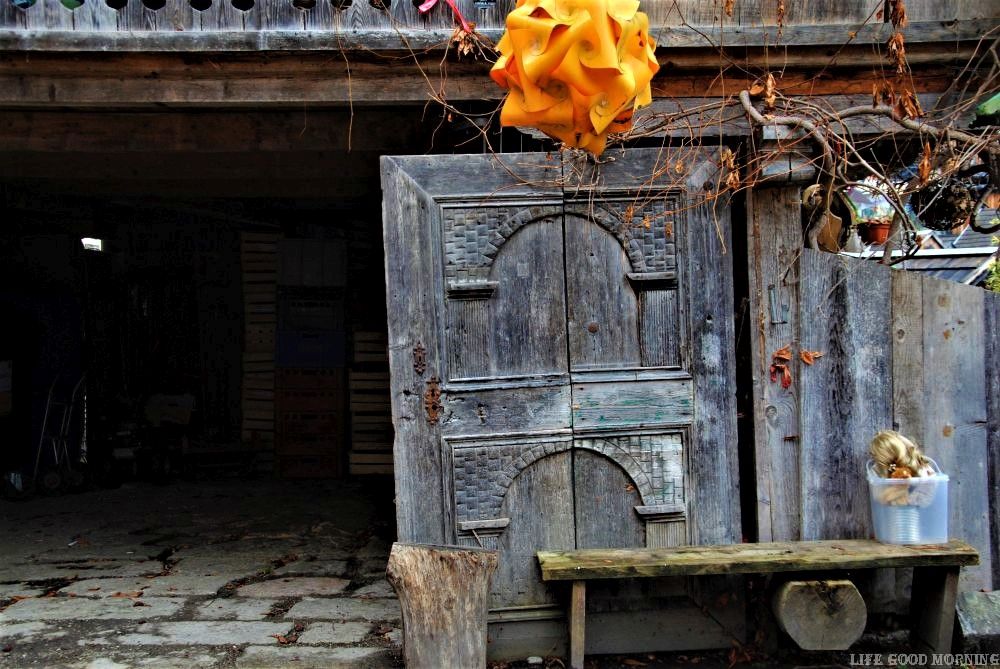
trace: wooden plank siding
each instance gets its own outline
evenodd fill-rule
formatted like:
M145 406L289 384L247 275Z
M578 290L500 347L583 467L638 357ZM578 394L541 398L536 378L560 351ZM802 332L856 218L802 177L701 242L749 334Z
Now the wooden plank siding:
M896 429L917 440L949 476L950 536L970 542L981 554L981 564L962 573L961 586L964 590L990 589L996 578L998 510L997 451L998 433L997 296L973 287L894 270L878 264L806 250L799 257L786 251L800 242L795 188L762 190L751 195L749 229L753 348L759 541L860 538L872 536L867 485L863 472L870 437L879 429ZM793 384L786 391L767 377L772 353L789 343L796 358L799 350L819 350L825 355L810 366L792 361ZM872 583L879 610L902 611L909 594L904 575L879 574ZM784 323L772 323L775 312Z
M994 587L1000 586L1000 383L995 375L986 382L987 402L987 440L989 483L990 537L993 548L992 575ZM984 316L985 352L984 365L987 370L1000 370L1000 293L987 293L984 297Z
M439 34L446 40L456 22L445 3L422 16L409 0L384 0L380 3L318 0L311 6L286 0L258 0L243 12L230 0L212 0L207 8L196 10L189 0L169 0L158 10L149 9L139 0L129 0L121 10L113 9L100 0L91 0L75 10L66 9L58 0L40 0L30 7L0 12L0 29L21 29L83 33L106 32L190 32L321 31L347 36L372 31L390 34L400 29ZM826 43L844 42L852 32L863 42L875 35L883 42L888 32L887 17L882 14L882 0L852 0L836 3L787 2L783 15L778 17L777 3L760 0L736 0L729 15L720 0L646 0L642 5L660 46L740 45ZM989 0L968 0L946 3L921 0L907 4L910 26L907 30L909 41L931 41L954 36L962 31L961 23L998 18L997 5ZM507 13L514 7L514 0L500 0L477 8L473 0L457 0L461 13L491 39L501 30Z

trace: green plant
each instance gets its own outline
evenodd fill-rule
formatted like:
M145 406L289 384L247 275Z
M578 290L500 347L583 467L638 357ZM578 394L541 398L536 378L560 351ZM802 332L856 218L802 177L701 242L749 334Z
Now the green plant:
M994 259L987 270L987 277L984 283L986 289L996 292L1000 292L1000 259ZM993 244L1000 244L1000 237L994 236L991 240Z

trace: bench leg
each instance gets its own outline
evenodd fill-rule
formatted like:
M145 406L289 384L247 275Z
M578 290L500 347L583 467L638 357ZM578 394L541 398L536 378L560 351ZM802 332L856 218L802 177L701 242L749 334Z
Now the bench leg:
M950 653L951 649L960 567L914 567L911 603L911 614L913 618L912 641L918 646L927 651L941 653Z
M570 663L571 669L583 669L584 665L585 631L586 591L586 581L573 581L569 619Z

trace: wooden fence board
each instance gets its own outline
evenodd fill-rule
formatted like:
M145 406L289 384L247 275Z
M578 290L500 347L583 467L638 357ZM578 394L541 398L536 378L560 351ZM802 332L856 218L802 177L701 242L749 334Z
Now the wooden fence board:
M784 335L794 342L797 328L800 348L825 353L813 366L798 364L788 396L797 396L790 415L779 416L785 425L798 421L801 447L797 461L793 452L777 458L775 436L777 387L766 378L771 354L776 347L764 281L772 269L775 239L787 234L771 211L779 205L769 190L768 200L750 205L752 227L766 219L780 227L761 241L759 232L750 231L751 264L749 268L754 315L756 454L760 540L777 540L779 532L799 533L799 539L867 537L871 533L867 486L862 469L870 437L880 429L894 428L919 442L950 477L950 535L973 545L981 554L982 565L962 573L963 590L990 589L1000 578L1000 566L995 558L1000 542L1000 332L1000 296L972 287L890 269L876 263L803 250L798 269L799 290L788 293L799 323L782 325ZM875 610L905 612L910 593L907 574L879 573L871 582ZM799 481L798 497L784 489L790 481ZM801 509L791 518L779 519L780 514L797 508Z
M750 223L748 246L750 253L750 292L754 309L751 320L751 342L755 373L754 423L757 448L756 469L757 475L758 535L759 541L793 541L800 537L799 502L799 435L797 387L783 388L780 383L771 383L768 372L771 355L781 347L792 344L798 336L798 260L803 243L800 208L800 192L798 186L784 189L770 189L753 193L749 201ZM799 373L797 361L793 360L790 367L794 377Z
M804 249L800 267L800 348L825 354L813 366L800 368L801 460L801 539L860 538L870 537L870 513L867 487L861 468L866 459L868 436L891 425L891 345L886 317L890 312L889 268L871 263L860 263L829 254Z
M949 533L972 544L982 555L980 567L963 570L960 583L963 590L989 589L991 568L987 495L987 472L986 387L984 369L984 291L975 287L923 277L923 322L924 384L923 392L924 448L951 478L949 489Z
M989 485L990 530L993 587L997 588L1000 583L1000 516L1000 377L1000 308L1000 293L989 292L984 297L984 344L985 348L984 363L986 380L987 406L987 438Z

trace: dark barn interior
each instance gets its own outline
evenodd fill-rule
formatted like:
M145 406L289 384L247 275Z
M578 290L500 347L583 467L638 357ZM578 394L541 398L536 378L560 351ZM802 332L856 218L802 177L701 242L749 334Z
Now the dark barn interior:
M0 361L10 361L0 392L4 397L2 468L5 495L57 494L132 480L164 482L176 477L233 477L328 478L392 474L392 429L389 409L384 280L378 162L380 154L434 152L436 147L479 146L477 133L415 107L406 112L366 108L356 112L148 113L37 112L8 117L8 133L19 118L31 123L24 150L6 151L2 167L2 247L0 303L9 325L0 335Z

